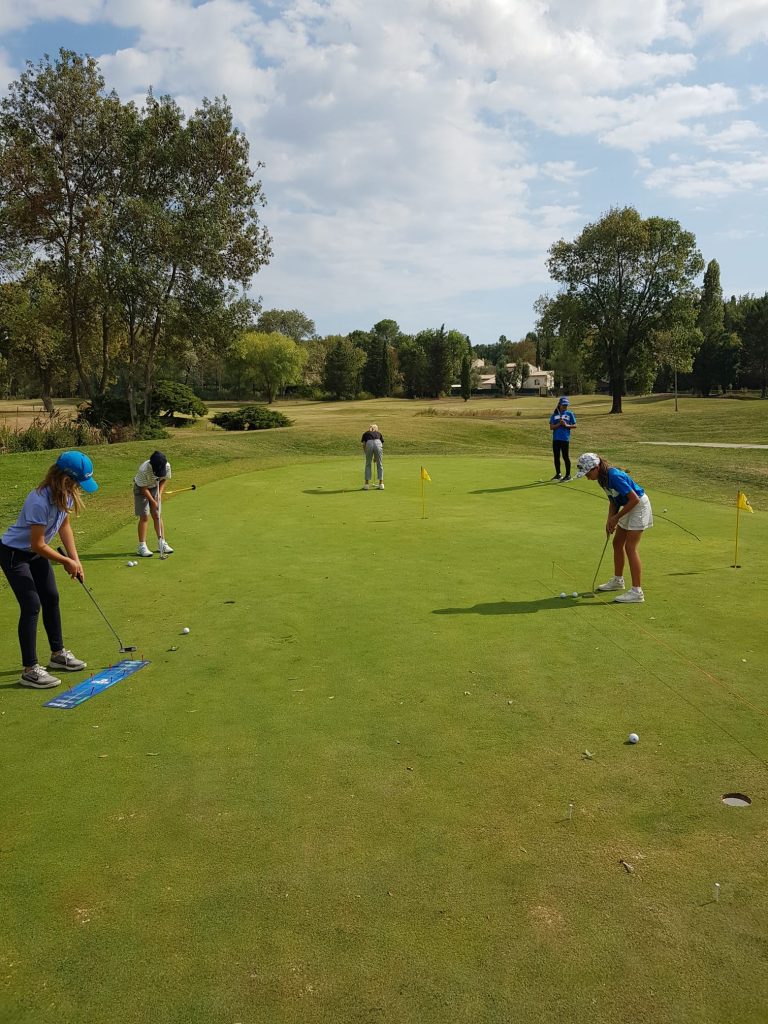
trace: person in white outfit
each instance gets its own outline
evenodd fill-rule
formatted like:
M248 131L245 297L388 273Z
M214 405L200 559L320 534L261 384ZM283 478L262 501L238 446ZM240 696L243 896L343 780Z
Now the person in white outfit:
M173 549L167 542L161 517L162 494L167 482L171 477L171 467L163 453L155 450L148 460L141 464L133 482L134 507L138 520L138 543L137 554L142 557L152 557L153 553L146 543L149 519L151 515L158 541L158 552L168 555L173 553Z
M644 489L631 478L625 471L612 466L597 454L592 452L582 454L578 460L577 478L584 477L590 480L596 480L608 496L609 512L605 527L606 533L613 536L614 577L598 587L598 591L625 591L625 582L623 574L625 557L629 563L632 582L632 589L615 597L615 603L642 603L645 599L641 580L642 568L638 550L638 546L645 530L653 526L653 515L650 500Z

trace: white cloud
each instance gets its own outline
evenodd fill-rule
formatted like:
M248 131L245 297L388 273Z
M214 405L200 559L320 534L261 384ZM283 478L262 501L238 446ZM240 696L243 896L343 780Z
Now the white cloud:
M712 34L723 40L733 53L753 45L768 41L768 0L696 0L700 11L700 28L705 33Z
M768 155L750 160L726 162L709 159L691 163L683 163L654 170L644 179L648 187L661 190L673 196L683 199L721 198L736 193L768 190Z
M133 44L99 57L106 80L125 98L142 99L150 85L156 93L171 93L188 113L206 96L226 94L251 143L269 203L263 218L275 237L275 259L255 281L269 305L305 303L308 313L405 302L418 309L470 291L504 289L517 282L545 281L544 254L555 237L572 234L598 211L584 208L590 191L628 202L633 168L647 187L683 200L760 189L764 130L758 111L743 109L768 98L763 84L741 90L708 70L713 52L761 38L768 0L590 0L245 0L70 0L67 18L133 32ZM0 0L0 28L9 29L63 17L59 0L31 0L23 6ZM696 162L691 154L701 148L739 159ZM613 164L620 161L627 174L614 179ZM698 64L704 32L708 62ZM732 11L741 11L747 31ZM665 153L671 142L678 159Z

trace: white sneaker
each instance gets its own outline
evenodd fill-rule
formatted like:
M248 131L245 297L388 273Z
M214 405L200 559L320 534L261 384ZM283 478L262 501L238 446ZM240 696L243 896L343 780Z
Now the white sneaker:
M146 543L143 543L138 546L137 550L137 554L142 557L152 557L153 553L148 547Z
M625 590L625 581L623 576L613 576L609 581L597 587L597 590L603 592L610 591Z
M362 490L367 491L369 490L369 484L366 482L363 487Z
M614 599L614 603L644 603L644 594L642 588L633 587L624 594L620 595Z
M168 555L173 553L173 549L164 539L158 541L158 549L159 553Z
M65 649L57 654L52 654L48 666L49 669L54 669L68 671L80 671L86 668L87 664L83 661L76 658L71 651Z
M384 485L383 481L377 485L377 489L383 490L384 488L385 490Z
M38 664L23 672L19 680L20 685L31 688L41 689L54 687L60 684L60 679L50 674L41 665Z

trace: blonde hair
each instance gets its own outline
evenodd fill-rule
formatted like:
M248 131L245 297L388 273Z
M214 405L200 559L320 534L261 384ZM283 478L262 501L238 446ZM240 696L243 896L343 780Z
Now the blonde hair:
M77 516L84 506L78 482L54 463L48 470L46 476L36 489L39 494L47 487L50 491L53 504L62 512L74 511Z
M377 433L379 429L377 424L373 423L371 423L369 427L370 432L371 431L377 431Z

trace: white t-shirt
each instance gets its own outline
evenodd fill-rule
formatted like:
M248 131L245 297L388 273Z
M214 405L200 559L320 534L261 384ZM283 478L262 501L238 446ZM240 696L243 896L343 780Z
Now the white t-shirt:
M141 464L134 479L135 485L140 488L145 487L152 488L157 486L158 480L151 466L150 459ZM166 462L166 472L165 477L159 479L170 479L172 474L170 463Z

